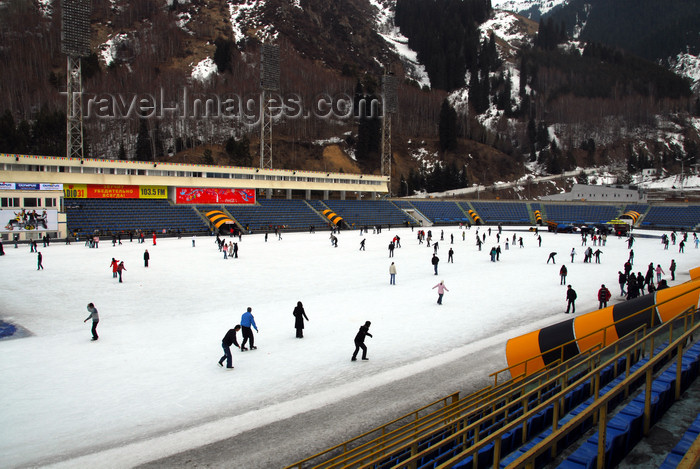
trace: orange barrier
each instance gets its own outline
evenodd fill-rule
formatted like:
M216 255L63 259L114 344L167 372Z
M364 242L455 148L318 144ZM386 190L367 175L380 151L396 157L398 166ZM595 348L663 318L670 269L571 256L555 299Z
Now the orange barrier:
M564 321L508 340L506 344L506 358L512 377L532 374L559 360L565 361L581 353L600 345L607 346L643 325L650 327L666 322L690 308L700 307L700 267L691 270L691 281L623 302Z

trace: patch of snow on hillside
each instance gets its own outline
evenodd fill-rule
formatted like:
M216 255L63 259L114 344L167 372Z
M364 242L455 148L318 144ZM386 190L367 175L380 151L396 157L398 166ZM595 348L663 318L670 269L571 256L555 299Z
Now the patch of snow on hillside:
M513 14L503 11L495 11L493 17L483 23L479 27L482 41L488 40L491 32L500 38L512 45L522 44L527 39L525 35L518 26L518 20Z
M370 4L375 8L377 12L375 18L376 28L378 33L396 52L399 56L403 58L409 76L414 79L422 86L430 87L430 81L426 69L418 60L417 53L408 47L408 40L394 24L394 14L395 2L385 2L385 5L379 0L370 0Z
M696 94L700 93L700 57L692 55L688 53L679 53L674 59L670 60L671 70L681 76L688 77L692 83L692 89Z
M315 140L311 144L318 146L324 146L343 143L345 141L343 138L339 137L330 137L332 138Z
M122 33L110 38L104 43L98 47L99 53L106 66L110 66L114 62L117 52L120 41L121 42L128 39L128 34Z
M187 25L190 21L192 17L190 13L188 12L182 12L177 15L178 19L176 23L179 28L190 34L194 33L188 29Z
M291 5L301 10L303 10L302 6L301 5L301 0L291 0Z
M53 0L38 0L38 8L41 14L46 17L51 17L51 16L53 12Z
M217 72L217 67L212 58L207 57L194 66L191 76L193 79L202 83L208 82Z
M246 0L243 4L234 3L234 0L228 0L228 3L230 19L234 40L236 43L244 39L246 35L244 30L245 22L250 19L252 11L260 6L264 6L265 0Z
M521 13L531 11L539 11L539 16L544 15L555 7L568 3L568 0L492 0L491 4L494 9L510 11L517 13Z

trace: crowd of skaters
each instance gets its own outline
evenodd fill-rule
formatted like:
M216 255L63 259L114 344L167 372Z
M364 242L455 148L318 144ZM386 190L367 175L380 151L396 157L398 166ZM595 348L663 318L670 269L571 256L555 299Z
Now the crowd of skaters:
M621 297L630 299L668 287L667 281L662 277L668 274L660 264L648 263L645 274L641 272L634 273L634 235L630 234L626 240L629 251L629 257L618 274ZM258 332L250 307L241 317L241 323L228 331L221 343L225 353L226 348L235 345L244 351L249 349L244 346L249 343L250 350L255 350L253 329ZM693 246L698 249L700 242L696 233L682 232L678 234L674 231L670 235L662 234L661 242L665 250L677 243L679 247L679 253L683 253L691 233ZM434 239L432 231L419 229L417 235L418 245L426 243L427 247L433 247L431 261L434 275L438 275L438 257L439 243ZM575 303L577 295L572 286L566 283L568 271L566 265L562 265L559 272L561 285L566 285L567 312L575 313ZM224 253L224 258L238 258L238 243L232 240L228 242L217 235L216 242L220 251ZM298 339L303 337L304 320L309 321L300 300L293 312ZM588 234L581 234L581 245L585 246L583 263L590 263L594 257L596 263L600 263L601 249L594 251L588 244ZM356 348L353 358L357 355L359 349L363 349L363 360L366 356L365 336L373 337L367 331L371 322L367 321L360 329L355 339ZM499 225L495 236L497 244L492 247L489 253L492 261L497 262L502 252L500 246L503 228ZM488 227L480 234L478 226L475 233L475 242L479 252L492 233L492 227ZM597 293L600 308L606 307L612 295L609 289L603 283ZM114 278L119 278L122 283L122 272L126 270L123 262L112 258L110 265ZM606 246L607 234L594 234L590 236L591 246ZM86 320L93 319L93 340L97 340L96 327L99 320L96 309L91 302L89 310L92 314ZM394 250L401 247L399 235L393 235L388 245L389 257L394 257ZM36 252L38 257L37 270L43 269L42 261L43 255L37 250L37 241L30 241L30 252ZM442 304L443 294L448 291L443 280L432 288L438 290L438 304ZM392 262L389 269L391 286L396 284L396 264ZM667 269L671 280L675 280L676 263L673 259ZM523 238L513 233L512 244L524 248ZM90 247L98 248L99 236L89 238ZM462 236L462 241L466 241L466 233L470 226L459 226ZM332 245L337 247L337 237L333 229L330 237ZM556 264L556 252L551 252L546 260ZM235 336L238 331L242 331L243 342L239 346ZM145 249L144 256L144 266L148 267L150 253ZM142 231L137 233L138 243L144 243L145 236ZM451 246L448 252L448 262L453 262L454 251ZM229 354L225 354L218 363L223 366L223 361L230 363ZM535 228L534 235L538 241L538 246L542 246L542 239ZM571 248L571 263L575 262L577 249ZM505 235L503 240L508 251L511 239ZM445 241L445 230L440 230L439 241ZM113 239L113 247L122 242L119 236ZM372 233L381 234L382 228L375 226ZM365 250L366 238L360 242L360 250ZM449 236L449 243L454 244L455 237L452 232ZM156 245L157 236L153 231L152 236L153 245ZM50 241L47 237L43 237L44 246L48 246ZM281 233L276 230L275 234L281 241ZM4 249L0 243L0 255L4 254ZM192 247L195 247L195 237L192 237ZM360 236L368 231L360 229ZM236 234L241 242L242 233ZM130 233L130 241L134 240Z

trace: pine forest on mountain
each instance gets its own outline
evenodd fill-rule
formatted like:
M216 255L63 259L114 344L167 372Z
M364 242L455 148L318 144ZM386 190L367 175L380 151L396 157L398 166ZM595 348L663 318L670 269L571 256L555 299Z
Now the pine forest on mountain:
M419 86L373 28L373 12L366 0L346 0L343 7L318 0L302 1L303 10L281 0L268 0L257 21L273 25L280 32L275 42L280 46L280 93L296 93L304 103L312 103L322 94L351 97L357 110L351 119L281 119L274 123L275 168L379 173L381 118L357 111L359 101L381 100L381 75L388 71L402 78L398 89L399 111L392 119L393 187L398 195L420 190L438 191L522 177L527 162L539 162L544 170L554 174L581 166L616 164L625 170L653 167L669 169L697 162L698 136L682 116L700 116L700 100L691 92L690 83L662 66L633 54L631 44L595 40L580 48L562 47L571 37L571 25L566 14L577 6L577 0L542 19L531 46L524 44L513 58L500 53L507 45L493 34L483 37L477 27L493 14L490 0L396 0L395 23L428 73L432 88ZM90 95L120 93L126 96L161 93L174 102L185 89L193 96L259 97L260 41L253 32L238 41L233 35L225 0L185 3L150 0L120 3L118 8L108 0L92 1L93 54L82 61L84 91ZM53 2L48 16L32 2L9 0L0 5L0 59L5 66L0 87L0 152L65 156L65 56L61 54L60 2ZM170 114L161 119L85 119L86 154L92 157L250 166L258 165L259 127L239 119L185 119ZM676 148L631 140L627 128L653 128L660 115L682 126L683 145ZM190 79L192 65L207 56L213 59L218 71L205 82ZM100 57L99 45L119 34L123 34L109 66ZM690 1L679 1L672 11L680 23L695 18ZM606 28L591 15L585 31L595 38L595 28ZM617 21L617 34L625 38L630 22ZM177 25L183 13L193 15L186 28ZM468 106L458 105L461 90L468 91ZM670 16L662 16L661 32L673 24ZM641 0L648 11L659 2ZM602 9L611 21L618 12ZM337 150L330 151L323 142L332 141ZM556 142L547 129L557 127ZM658 54L671 45L658 43ZM496 114L487 124L482 116Z

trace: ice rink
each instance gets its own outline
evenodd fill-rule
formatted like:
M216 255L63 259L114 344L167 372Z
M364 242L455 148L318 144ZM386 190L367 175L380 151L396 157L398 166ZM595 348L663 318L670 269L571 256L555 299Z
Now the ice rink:
M565 287L560 285L559 268L564 263L568 269L567 281L577 292L576 313L581 314L598 308L597 291L603 282L613 292L612 303L622 301L616 277L629 255L626 240L610 235L601 250L601 263L584 263L581 235L541 232L542 247L528 227L505 227L499 243L494 227L480 227L478 235L488 234L481 252L474 241L478 228L432 227L433 239L439 242L439 275L435 275L430 261L434 248L418 244L416 231L395 228L378 234L342 231L337 249L331 246L328 231L283 234L281 241L274 236L248 235L239 242L239 259L224 259L212 237L197 237L193 248L191 238L136 241L115 246L105 238L97 249L86 248L83 243L39 245L45 270L37 271L37 256L25 245L4 244L6 255L0 258L0 318L29 330L30 336L0 340L0 456L3 466L130 467L218 441L290 416L320 408L395 381L406 380L463 356L477 357L480 348L499 348L504 352L507 339L565 319ZM664 250L659 233L637 230L633 271L645 273L649 263L660 264L671 287L689 279L688 270L700 265L700 253L690 237L683 254L675 244ZM238 322L247 306L251 306L259 331L254 337L258 350L242 353L233 347L234 371L218 367L222 336ZM355 333L365 321L370 319L369 362L350 362ZM292 309L301 300L309 318L303 339L296 339ZM92 343L85 304L93 302L100 313L99 340ZM122 284L113 278L109 264L113 257L126 263ZM443 279L448 289L441 306L437 304L436 284ZM487 365L491 372L505 367L505 353ZM489 249L500 243L502 251L498 262L490 262ZM389 259L388 243L398 234L401 245ZM396 285L389 285L389 265L393 260L397 268ZM669 265L674 258L677 264L676 281L670 281ZM464 360L465 378L479 368ZM550 252L557 252L556 265L545 263ZM150 251L150 267L144 268L144 249ZM448 249L454 249L454 263L448 263ZM573 247L578 252L572 264L569 254ZM524 248L511 243L522 236ZM358 250L364 237L367 251Z

